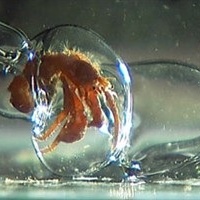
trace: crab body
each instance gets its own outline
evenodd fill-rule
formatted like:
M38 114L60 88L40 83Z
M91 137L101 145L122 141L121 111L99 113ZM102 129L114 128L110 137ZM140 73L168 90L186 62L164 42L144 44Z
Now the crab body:
M61 82L63 91L63 107L56 117L54 121L46 131L38 136L37 137L38 140L46 140L52 135L57 127L62 124L63 126L53 142L42 150L43 153L47 153L54 150L60 142L72 143L79 140L84 137L87 127L95 127L99 128L104 124L106 116L101 104L102 98L107 108L111 111L114 119L114 145L116 145L119 129L119 124L120 124L117 106L115 102L115 94L112 89L109 79L103 76L97 64L93 64L84 54L76 52L77 53L47 53L42 56L38 63L38 59L33 59L32 61L28 61L23 70L22 74L15 76L8 88L11 94L10 99L11 104L18 110L24 113L28 113L34 110L35 104L32 88L32 77L36 77L39 81L39 85L48 95L48 102L50 103L58 82Z

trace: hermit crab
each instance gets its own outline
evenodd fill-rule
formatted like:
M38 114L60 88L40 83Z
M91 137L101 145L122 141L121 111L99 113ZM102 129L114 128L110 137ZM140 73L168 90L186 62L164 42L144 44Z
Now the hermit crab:
M55 87L60 80L63 88L64 98L63 108L58 115L55 120L45 133L36 138L40 140L45 140L52 135L55 129L65 121L57 137L49 146L42 150L43 154L55 149L59 142L71 143L81 139L84 136L86 128L92 126L99 128L104 124L104 113L101 107L101 103L102 99L112 112L114 119L114 144L115 146L119 132L119 118L118 109L115 102L115 94L112 90L112 86L108 78L103 77L101 74L97 64L93 64L85 55L79 52L69 51L66 50L62 53L47 53L41 57L38 64L37 59L27 62L22 74L15 76L8 88L11 94L10 102L11 102L13 106L21 112L31 112L34 108L34 100L32 94L32 78L37 76L39 87L43 89L47 94L48 104L50 103L53 95L51 91L56 91ZM34 88L35 91L38 88Z
M114 52L104 41L99 35L88 29L82 27L71 25L61 25L45 30L29 40L26 35L4 24L0 24L6 39L9 32L11 40L6 41L6 43L14 41L14 44L4 45L0 46L0 72L1 92L5 94L2 98L0 104L0 113L5 116L9 117L26 119L31 125L31 139L36 155L43 164L54 173L64 176L69 175L84 176L105 166L114 161L124 160L126 149L129 145L129 140L132 128L133 113L132 86L132 79L127 65Z

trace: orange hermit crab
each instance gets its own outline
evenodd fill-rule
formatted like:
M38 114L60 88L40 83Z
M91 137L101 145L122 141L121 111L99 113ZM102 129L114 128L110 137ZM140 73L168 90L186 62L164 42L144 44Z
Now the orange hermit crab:
M119 118L118 109L115 100L115 94L112 89L112 86L108 79L102 75L97 63L92 63L88 56L78 51L72 50L66 50L61 53L55 52L48 52L40 57L27 62L23 70L22 74L15 76L8 88L11 94L10 101L15 108L21 112L26 113L33 111L35 104L32 91L33 77L37 77L39 86L48 94L47 99L48 103L50 103L57 85L59 81L62 85L64 97L62 110L58 114L54 121L44 133L37 136L37 139L42 141L48 139L53 133L58 126L63 125L59 133L50 145L43 148L41 152L46 153L54 150L60 142L72 143L79 140L84 137L86 129L91 126L99 128L103 125L105 119L105 114L102 108L101 103L102 99L113 115L114 123L114 146L116 145L119 131Z

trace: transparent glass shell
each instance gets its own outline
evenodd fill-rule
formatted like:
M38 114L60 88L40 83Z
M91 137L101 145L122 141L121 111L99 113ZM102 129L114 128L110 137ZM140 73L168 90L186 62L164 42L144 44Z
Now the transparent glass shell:
M23 113L18 112L15 108L12 107L9 100L10 96L9 92L8 91L8 87L14 76L21 73L25 64L28 60L31 55L32 57L32 54L30 42L26 35L22 32L21 31L16 29L1 22L0 23L0 76L1 94L0 109L0 113L5 116L11 117L24 118L28 118L28 116Z
M107 177L112 177L112 181L124 180L134 182L142 181L165 182L175 183L177 181L188 180L189 185L194 179L198 180L200 172L199 168L200 158L199 121L200 105L199 100L200 72L199 67L180 62L167 60L143 61L129 64L134 75L134 85L132 82L128 67L96 33L80 27L64 25L47 30L39 34L30 41L24 33L0 22L0 85L1 97L0 101L1 127L1 134L2 160L1 175L19 177L28 178L32 173L34 177L51 177L52 173L65 177L72 177L78 180L97 175L102 178ZM70 55L86 61L91 64L87 73L95 72L98 77L94 78L95 88L92 82L90 76L83 77L84 73L71 76L68 72L75 66L66 64L67 69L61 69L57 62L52 61L57 67L53 68L53 75L48 83L47 78L53 63L49 61L45 69L43 64L45 56L51 56L65 54L69 60ZM66 135L71 133L68 125L78 116L82 116L82 120L86 119L87 123L74 123L75 127L81 124L84 131L80 139L72 142L59 142L55 149L45 153L44 149L53 143L64 127L67 131ZM19 90L25 86L18 82L14 91L9 89L10 84L19 76L24 77L27 72L31 76L27 79L30 90L26 100ZM20 92L13 101L21 100L22 104L27 102L30 96L33 100L34 105L29 112L21 112L20 107L14 106L11 102L11 96L16 91ZM36 155L51 173L42 169L30 154L26 134L30 134ZM104 120L100 121L99 126L88 126L94 117L102 115ZM115 129L116 112L119 117L119 128L116 136ZM65 112L64 119L58 122L59 113L69 109L71 113ZM44 137L45 133L52 128L52 123L56 125L49 136ZM26 119L30 126L20 120L14 123L13 118ZM132 90L134 90L134 115L133 108ZM85 108L81 112L79 108ZM88 98L89 93L92 98ZM26 126L23 130L21 126ZM60 76L63 72L64 76Z
M135 118L135 123L137 123L137 127L131 140L131 145L129 151L129 155L130 161L136 161L140 163L142 168L138 177L146 180L144 181L166 181L186 180L195 178L199 178L199 154L200 150L199 145L200 139L200 104L199 100L200 88L200 72L198 66L196 66L185 63L174 61L155 60L146 62L134 63L131 64L134 74L134 107L137 118Z
M57 124L56 128L50 135L43 140L39 140L57 119L59 119L59 114L64 110L70 109L71 104L69 102L65 108L66 101L69 101L76 96L77 89L70 85L71 89L72 97L67 97L67 93L63 89L65 83L61 82L54 87L55 94L49 103L46 98L50 94L39 86L33 89L34 99L36 103L32 116L32 120L33 126L32 131L33 135L32 140L37 155L44 165L54 173L64 176L88 176L109 164L110 162L122 159L129 144L129 139L131 131L133 118L132 109L132 82L128 67L97 34L89 30L75 26L59 26L41 33L34 38L32 42L35 46L39 62L37 63L38 67L38 71L43 70L40 63L44 55L63 54L73 55L78 54L97 66L98 76L109 82L110 86L106 88L97 78L96 86L98 91L96 96L95 91L90 94L87 88L89 85L82 82L82 86L79 81L83 75L77 74L71 78L66 74L68 80L80 85L76 86L83 92L81 98L82 103L75 106L84 105L85 110L84 113L75 109L70 116L66 114L65 118L62 122ZM60 142L55 149L47 153L43 153L43 149L52 144L65 126L67 130L71 120L76 120L76 116L86 114L88 121L95 117L102 114L104 119L100 127L94 126L84 125L85 130L82 137L78 141L72 142ZM119 129L117 135L114 131L116 124L114 113L116 111L119 118ZM98 106L101 111L94 112L91 107L87 110L91 103L93 107ZM40 72L34 78L36 81L41 79ZM95 95L93 99L88 99L87 94ZM65 134L73 134L68 129ZM67 71L71 70L69 65L65 67L69 67ZM76 121L73 123L76 125ZM63 99L68 98L68 100Z

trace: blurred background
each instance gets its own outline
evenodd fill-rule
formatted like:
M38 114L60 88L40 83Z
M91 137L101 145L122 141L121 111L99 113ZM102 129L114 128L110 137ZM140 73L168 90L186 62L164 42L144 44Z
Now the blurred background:
M119 54L127 61L135 61L147 59L168 58L181 60L198 64L200 57L200 28L199 24L200 16L200 2L197 0L112 0L60 0L57 1L51 0L46 1L38 0L33 1L29 0L24 1L22 0L15 1L5 0L0 0L0 20L12 26L20 28L30 37L47 28L60 24L77 24L92 29L101 35L115 50Z
M147 60L167 59L180 61L193 64L200 68L200 1L196 0L88 0L49 0L45 1L39 0L20 0L16 1L8 0L0 0L0 20L5 23L20 29L24 32L31 38L40 32L48 28L61 24L75 24L83 26L93 30L102 36L105 40L125 61L129 63ZM135 100L136 109L142 120L144 127L140 126L135 135L138 142L132 153L141 158L146 152L139 156L136 151L140 151L140 143L143 148L152 144L148 141L155 132L151 132L150 136L146 137L146 135L140 137L144 132L155 125L159 128L166 126L166 120L169 128L162 130L162 136L164 133L168 141L178 138L179 131L174 135L174 125L177 120L185 123L185 127L194 128L194 123L196 128L195 136L199 136L199 127L198 123L199 119L200 107L198 103L199 95L199 73L194 73L181 67L175 70L173 66L152 66L153 74L151 70L144 74L145 66L142 72L137 68L133 69L134 66L130 65L132 71L136 72ZM10 179L23 179L24 177L45 176L33 151L32 145L30 141L30 125L21 120L12 120L1 117L0 120L1 138L0 173L2 179L8 177L7 185L12 185L10 189L13 189L13 181L9 182ZM105 185L98 187L93 185L93 195L104 193L105 197L122 198L124 194L131 195L127 197L137 196L141 199L145 197L144 187L149 191L155 191L155 193L148 193L149 197L157 195L162 198L165 188L157 188L145 186L136 188L130 187L122 188L121 194L118 186L112 185L105 190ZM77 185L73 186L64 192L61 184L61 194L64 198L67 192L74 197L74 190L84 188L86 185ZM185 187L176 189L180 194L184 191L191 191L193 188ZM171 68L171 76L170 80L166 80L167 75L163 77L163 73L168 73ZM193 116L189 122L186 118L185 112ZM146 163L145 170L148 171L149 161L147 158ZM171 197L176 198L172 191L175 188L168 188L172 192ZM159 104L156 104L155 97L159 97ZM157 137L153 139L160 139L160 128ZM155 156L150 149L147 153ZM88 187L80 193L87 196L83 191L87 191ZM190 80L195 76L196 78L191 84ZM170 158L164 165L169 165ZM26 185L23 181L18 183ZM175 164L171 161L170 166ZM177 79L179 73L182 75ZM190 102L186 109L187 102ZM163 105L166 106L163 112ZM134 192L138 189L139 193ZM188 83L183 81L187 79ZM166 156L161 158L165 160ZM188 136L187 130L185 135ZM159 152L163 151L162 147ZM173 115L174 118L169 118Z

